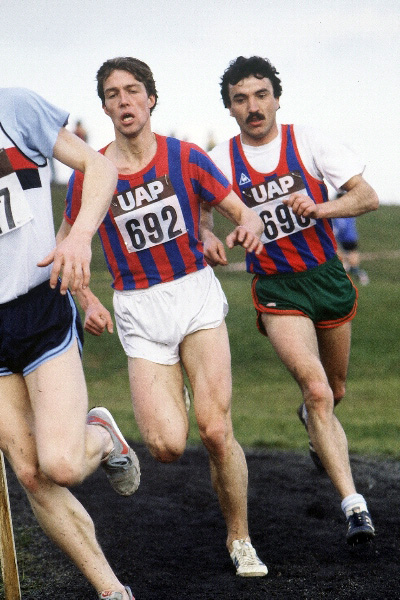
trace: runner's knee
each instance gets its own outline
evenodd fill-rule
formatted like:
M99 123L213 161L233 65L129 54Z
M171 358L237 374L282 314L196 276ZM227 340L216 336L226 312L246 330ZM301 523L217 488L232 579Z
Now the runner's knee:
M217 419L213 419L206 424L199 424L199 431L201 439L207 450L215 456L223 458L228 450L229 443L233 438L232 428L227 417Z
M56 484L63 487L68 487L82 483L85 475L84 464L83 460L75 460L62 454L58 454L45 457L40 458L40 469L46 477Z
M25 489L32 494L35 494L38 490L40 486L42 477L37 464L27 462L17 464L13 463L12 467L18 480L24 489Z
M315 381L309 383L303 393L306 406L308 412L315 411L321 415L327 411L332 412L333 408L333 396L332 391L327 382L321 381Z
M185 449L186 445L186 439L178 441L166 440L162 439L159 437L152 440L148 440L146 443L149 450L152 456L158 461L164 463L169 463L178 460L183 453Z

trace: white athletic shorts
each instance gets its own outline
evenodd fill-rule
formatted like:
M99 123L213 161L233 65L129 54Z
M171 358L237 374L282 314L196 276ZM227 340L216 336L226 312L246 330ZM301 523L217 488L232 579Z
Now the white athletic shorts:
M158 284L145 289L114 292L113 303L118 333L121 342L127 356L143 358L159 364L172 365L180 361L179 346L186 336L199 330L217 328L223 321L228 311L228 304L222 288L211 267L207 266L203 269L170 282Z

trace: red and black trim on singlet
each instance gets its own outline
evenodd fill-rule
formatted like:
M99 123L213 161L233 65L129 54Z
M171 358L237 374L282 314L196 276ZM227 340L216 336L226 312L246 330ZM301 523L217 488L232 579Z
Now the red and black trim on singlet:
M0 124L1 129L10 141L13 146L4 149L6 156L0 154L0 177L10 173L15 172L23 190L35 188L40 188L42 184L38 170L38 166L23 154L11 139Z
M253 253L247 253L246 257L247 269L250 273L265 275L305 271L321 264L332 258L336 253L336 242L333 234L331 219L318 219L316 225L266 244L261 254L257 256ZM300 156L297 146L292 125L282 125L282 138L279 162L274 172L266 174L255 171L248 162L244 153L239 135L230 140L230 156L232 168L234 190L246 204L246 198L242 191L292 172L300 172L307 193L316 204L328 201L328 192L324 182L313 177L305 168Z

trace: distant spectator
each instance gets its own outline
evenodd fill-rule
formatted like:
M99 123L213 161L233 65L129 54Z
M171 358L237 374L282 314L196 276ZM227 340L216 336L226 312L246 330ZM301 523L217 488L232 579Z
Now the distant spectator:
M76 121L75 128L73 132L74 134L87 143L88 139L88 135L86 130L83 126L81 120L77 120L79 121Z
M213 132L210 131L208 135L208 137L206 147L207 152L209 152L215 147L216 143L215 141Z
M333 219L333 227L335 236L340 247L340 255L346 272L358 280L361 285L367 285L369 282L369 277L366 271L360 268L360 254L358 250L358 235L355 217L341 217ZM345 192L340 192L336 197L341 197Z
M48 162L50 169L50 177L51 183L56 184L57 184L57 176L55 166L55 162L53 157L52 156L48 158Z

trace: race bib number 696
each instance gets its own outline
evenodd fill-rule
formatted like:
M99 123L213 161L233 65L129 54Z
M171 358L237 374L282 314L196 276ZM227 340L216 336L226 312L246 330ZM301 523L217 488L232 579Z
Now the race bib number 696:
M301 175L297 172L293 172L286 175L274 178L256 186L241 191L246 205L255 210L263 221L264 225L264 231L261 237L262 243L266 244L310 227L316 225L316 220L306 217L296 215L291 208L284 204L282 200L289 197L293 192L299 192L307 195Z
M116 223L127 248L128 252L137 252L170 241L183 234L187 231L181 207L168 176L164 176L157 179L140 185L115 195L110 206Z

